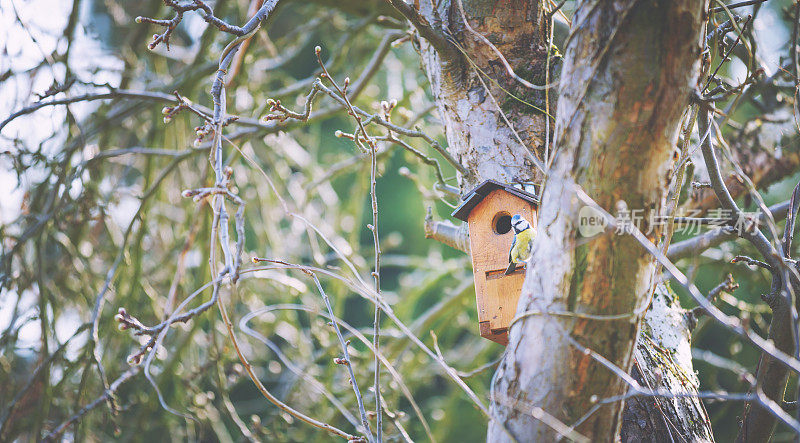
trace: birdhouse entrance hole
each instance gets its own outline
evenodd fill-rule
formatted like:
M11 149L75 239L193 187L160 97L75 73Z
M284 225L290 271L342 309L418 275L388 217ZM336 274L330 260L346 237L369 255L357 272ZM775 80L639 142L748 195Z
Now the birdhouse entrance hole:
M492 222L493 230L495 234L502 235L507 233L512 229L511 222L511 215L507 212L503 211L496 214Z

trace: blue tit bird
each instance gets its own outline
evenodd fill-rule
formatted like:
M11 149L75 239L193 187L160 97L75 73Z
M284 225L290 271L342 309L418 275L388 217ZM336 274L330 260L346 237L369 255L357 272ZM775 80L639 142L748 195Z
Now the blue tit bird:
M515 234L509 254L509 265L504 274L509 275L515 271L517 265L525 262L530 256L532 248L532 242L535 236L534 231L527 220L518 214L511 218L511 224Z

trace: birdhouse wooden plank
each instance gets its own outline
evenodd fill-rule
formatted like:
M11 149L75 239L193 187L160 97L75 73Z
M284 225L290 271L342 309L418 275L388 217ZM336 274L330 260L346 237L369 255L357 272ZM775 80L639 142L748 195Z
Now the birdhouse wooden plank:
M491 180L487 180L463 197L463 203L453 212L453 216L468 223L476 296L480 336L504 345L508 343L507 330L515 315L517 304L524 281L525 267L518 265L516 270L508 276L504 274L509 264L509 253L514 236L511 221L512 216L518 214L530 222L532 229L536 230L536 218L538 203L536 196L510 185Z

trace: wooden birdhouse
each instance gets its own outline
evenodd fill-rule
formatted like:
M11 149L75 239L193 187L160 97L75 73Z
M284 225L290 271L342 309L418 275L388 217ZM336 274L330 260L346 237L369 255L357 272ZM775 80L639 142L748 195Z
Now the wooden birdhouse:
M451 215L468 223L480 335L505 346L508 342L507 333L510 322L514 318L526 271L524 265L518 265L515 271L509 275L504 275L509 263L509 252L515 235L510 222L513 215L518 214L530 222L532 229L536 230L536 216L538 208L538 200L536 196L513 186L493 180L486 180L462 198L463 202Z

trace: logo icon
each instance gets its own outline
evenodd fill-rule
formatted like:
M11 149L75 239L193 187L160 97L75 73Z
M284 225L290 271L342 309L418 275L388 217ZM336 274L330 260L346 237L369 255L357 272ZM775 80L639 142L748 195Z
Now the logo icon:
M601 212L594 208L589 206L583 206L579 211L578 229L581 236L586 238L593 237L605 231L607 225L607 221Z

